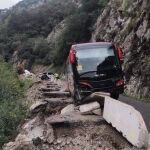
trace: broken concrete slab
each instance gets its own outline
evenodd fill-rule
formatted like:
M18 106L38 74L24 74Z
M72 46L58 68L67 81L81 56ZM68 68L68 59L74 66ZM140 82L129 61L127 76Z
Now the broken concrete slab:
M73 114L65 115L60 115L62 114L51 116L48 118L47 117L46 123L47 125L47 123L51 125L64 124L66 124L64 123L72 125L79 124L83 124L81 123L86 124L84 123L88 124L88 123L92 124L99 123L103 123L105 122L103 118L99 116L93 115L82 115L79 113L71 113Z
M48 102L48 105L47 105L45 113L48 115L53 114L59 114L63 108L72 103L73 103L72 99L60 98L49 98L51 99L46 99L44 100Z
M42 141L43 143L47 142L51 144L54 140L55 139L54 134L54 132L52 126L50 124L46 124L44 123L44 119L38 116L25 123L22 127L20 131L21 131L19 135L16 138L14 142L11 142L7 144L4 146L4 150L35 150L36 148L35 146L41 143Z
M80 104L79 109L81 113L82 114L88 114L94 110L99 109L100 108L100 104L97 102L92 102L87 104L81 105Z
M55 107L60 106L61 109L72 103L73 103L72 99L68 99L58 98L52 98L50 99L45 99L44 101L48 102L47 109L49 108L50 109Z
M139 148L147 147L148 143L148 139L149 135L146 125L142 116L135 108L129 105L119 101L113 99L107 96L105 96L105 102L103 116L105 120L109 123L111 123L113 127L114 127L120 132L122 132L123 136L131 143L135 146Z
M38 138L44 142L49 142L49 143L53 142L54 138L54 134L52 126L49 125L44 123L44 120L39 117L35 117L35 118L25 124L22 129L22 133L19 135L25 135L28 140L31 141L32 141ZM22 140L22 136L17 135L19 136L16 139L16 141Z
M68 92L44 92L42 95L49 98L55 98L62 97L60 98L65 97L69 97L70 95L70 93Z
M32 113L36 113L41 112L45 110L48 103L47 101L37 101L37 102L33 104L30 108L30 112Z
M61 110L61 114L64 115L69 114L75 111L75 107L74 104L71 104L67 106Z
M45 88L40 88L39 91L46 92L59 91L60 89L55 87L53 88L47 88L43 87Z
M101 116L102 114L102 110L100 108L92 111L93 114Z

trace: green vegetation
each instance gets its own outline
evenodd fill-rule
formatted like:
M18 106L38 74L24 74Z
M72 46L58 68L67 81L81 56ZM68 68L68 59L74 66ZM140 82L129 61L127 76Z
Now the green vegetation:
M49 65L53 64L56 65L61 65L66 59L69 50L72 43L76 43L87 42L90 40L92 31L93 30L93 26L106 4L107 4L108 0L80 0L80 7L70 0L46 0L46 3L37 7L30 9L27 8L31 5L35 4L40 0L34 0L30 1L22 1L19 5L15 6L13 10L9 12L0 24L0 54L4 56L5 61L9 61L16 50L18 57L18 62L20 62L25 59L26 59L28 63L26 67L30 70L34 64L38 64ZM65 29L58 39L55 43L48 43L46 39L49 34L61 21L66 20Z
M90 38L91 40L91 35L93 28L95 21L96 23L97 18L107 3L109 1L99 0L88 0L90 1L85 0L81 0L81 7L72 15L66 18L66 27L63 32L63 33L60 34L58 38L53 45L57 45L53 47L54 52L52 53L54 54L52 63L53 62L55 66L58 66L64 63L64 60L66 60L69 50L72 44L76 43L80 43L89 42Z
M3 144L9 141L12 137L16 135L16 131L17 127L21 121L22 120L23 120L26 114L26 109L23 103L24 93L25 88L27 88L27 83L20 82L15 72L10 65L7 64L1 61L0 62L0 146L1 148Z

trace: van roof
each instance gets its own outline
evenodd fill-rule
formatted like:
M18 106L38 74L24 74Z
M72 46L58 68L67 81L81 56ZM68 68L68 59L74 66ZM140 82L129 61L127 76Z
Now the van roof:
M95 42L91 43L84 43L72 45L72 48L77 49L82 47L95 46L109 46L114 45L110 42Z

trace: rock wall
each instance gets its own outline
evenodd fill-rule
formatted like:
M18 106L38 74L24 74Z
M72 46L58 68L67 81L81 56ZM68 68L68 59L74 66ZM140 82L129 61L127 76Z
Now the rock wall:
M150 0L132 0L134 1L126 0L110 0L107 6L104 10L102 14L98 19L95 25L95 29L92 37L92 41L100 40L102 39L106 41L112 41L123 48L124 52L124 60L123 69L125 73L126 85L126 91L129 95L140 98L150 98Z

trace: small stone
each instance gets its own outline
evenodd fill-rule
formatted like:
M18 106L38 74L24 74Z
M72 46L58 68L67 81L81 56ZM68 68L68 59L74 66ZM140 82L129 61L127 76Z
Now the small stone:
M69 138L68 138L66 143L69 144L71 143L71 139Z
M56 146L58 147L55 149L60 150L60 146Z
M64 140L61 144L61 147L63 147L67 144L66 143Z
M57 143L59 144L62 143L62 139L58 138L60 139L57 139Z

